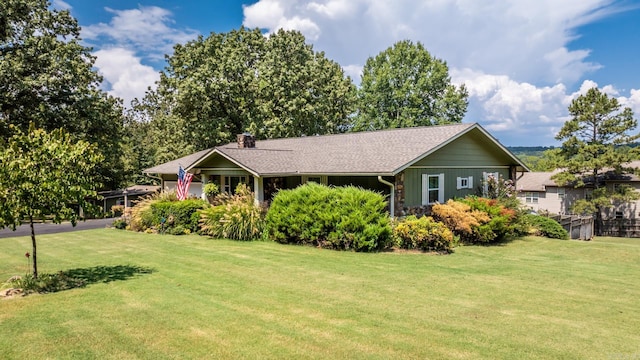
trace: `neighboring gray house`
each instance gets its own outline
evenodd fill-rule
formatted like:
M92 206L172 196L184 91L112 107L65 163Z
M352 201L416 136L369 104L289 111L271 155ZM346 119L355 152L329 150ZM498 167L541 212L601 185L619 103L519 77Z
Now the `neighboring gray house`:
M175 189L179 165L196 176L189 190L192 195L202 196L202 185L211 182L216 183L222 191L233 193L238 183L246 183L255 191L257 201L269 201L278 189L289 189L310 181L336 186L353 185L378 191L389 196L391 214L402 215L411 212L423 212L429 205L449 199L478 193L482 188L483 179L490 175L498 175L515 181L528 169L522 162L479 125L474 123L409 128L342 134L256 141L250 134L238 135L238 142L201 151L179 159L144 170L145 173L160 179L164 190Z
M594 186L588 184L584 187L576 188L569 186L559 186L550 178L559 171L551 172L528 172L520 174L517 180L518 197L523 204L536 211L546 211L553 214L571 214L571 208L575 201L588 197ZM603 219L635 219L640 218L640 201L629 204L616 204L611 208L604 211ZM604 185L612 190L623 184L640 191L640 177L633 175L618 175L611 172L604 172L600 180ZM635 161L626 165L633 168L640 168L640 161Z

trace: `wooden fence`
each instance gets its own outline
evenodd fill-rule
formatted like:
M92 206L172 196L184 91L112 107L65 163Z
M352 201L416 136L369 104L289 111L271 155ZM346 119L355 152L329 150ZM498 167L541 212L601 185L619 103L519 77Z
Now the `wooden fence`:
M594 236L594 221L593 217L587 216L588 217L582 216L557 215L553 215L549 217L560 223L563 227L568 232L571 239L587 240L591 240Z
M640 237L640 220L634 219L611 219L609 220L604 220L603 223L602 236L628 237L636 238Z

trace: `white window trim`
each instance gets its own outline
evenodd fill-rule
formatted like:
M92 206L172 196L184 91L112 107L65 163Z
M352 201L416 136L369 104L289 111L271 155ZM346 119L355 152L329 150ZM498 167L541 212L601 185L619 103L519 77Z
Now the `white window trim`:
M320 178L320 184L325 185L329 184L328 183L328 176L324 175L305 175L307 176L303 176L302 179L303 184L308 183L310 178Z
M429 189L429 177L438 177L438 198L437 203L444 203L444 174L442 173L440 174L422 174L422 205L430 205L436 202L429 203L429 191L434 189Z
M525 203L534 204L538 204L539 202L539 192L534 192L525 192Z
M560 188L557 188L557 195L559 199L564 199L566 196L566 189L562 187L558 187Z
M231 195L234 190L235 192L235 189L231 189L231 178L240 178L239 182L241 183L248 184L248 176L244 175L224 175L222 176L221 177L221 192L225 192L230 195Z
M470 177L457 177L457 182L456 180L457 188L458 190L463 189L473 189L473 176L468 176Z

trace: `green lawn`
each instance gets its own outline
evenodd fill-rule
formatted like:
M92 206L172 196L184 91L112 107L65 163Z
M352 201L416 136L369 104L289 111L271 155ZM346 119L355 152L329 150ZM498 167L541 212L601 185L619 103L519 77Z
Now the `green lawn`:
M640 239L601 238L588 242L525 238L501 246L457 248L453 255L434 255L415 253L352 253L260 242L233 242L194 236L166 236L103 229L70 233L39 236L39 271L46 272L74 269L79 273L96 275L87 287L53 293L0 300L0 359L52 358L111 359L231 358L262 359L294 358L337 359L524 359L638 359L640 355ZM25 272L27 265L24 253L31 250L29 237L0 239L0 281Z

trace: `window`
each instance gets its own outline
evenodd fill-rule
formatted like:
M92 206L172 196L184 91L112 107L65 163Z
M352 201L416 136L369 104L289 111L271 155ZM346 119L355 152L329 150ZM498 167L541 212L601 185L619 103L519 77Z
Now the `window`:
M422 174L422 205L427 205L432 204L437 202L442 203L444 202L444 174Z
M303 183L312 182L314 182L318 184L322 184L327 185L328 181L328 176L303 176Z
M457 189L472 189L473 187L473 176L468 176L470 177L457 177Z
M525 195L525 202L528 203L537 204L538 202L539 197L539 193L537 192L526 192Z
M558 188L557 190L557 194L559 199L564 199L566 194L565 193L565 188Z
M224 183L222 189L222 191L226 193L231 195L235 194L235 190L237 186L241 183L247 184L247 176L224 176Z
M615 214L615 219L623 219L624 217L623 212L621 211L616 211Z

